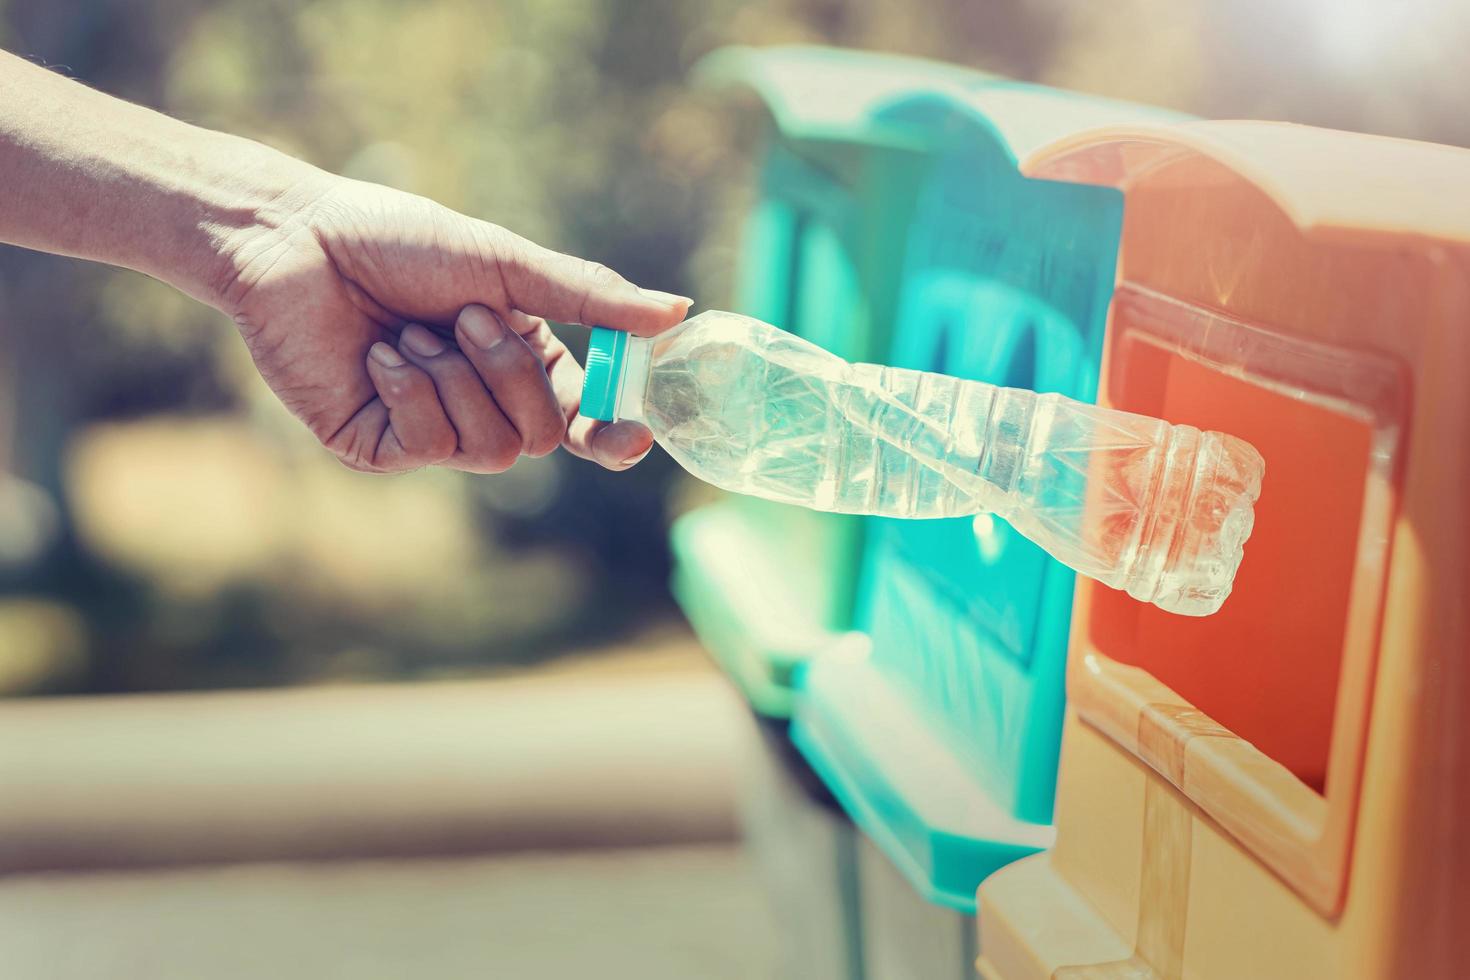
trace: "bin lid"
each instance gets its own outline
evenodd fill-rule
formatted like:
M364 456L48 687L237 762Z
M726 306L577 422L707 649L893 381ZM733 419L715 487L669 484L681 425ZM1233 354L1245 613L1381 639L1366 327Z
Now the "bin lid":
M1277 122L1235 121L1199 121L1170 126L1122 126L1070 135L1034 151L1022 161L1022 171L1033 176L1131 189L1160 176L1164 164L1194 156L1214 160L1258 188L1303 232L1320 238L1350 240L1364 236L1394 235L1470 244L1470 149Z
M913 145L913 135L892 128L876 117L876 110L900 97L924 91L959 89L994 76L974 69L909 56L808 45L762 47L730 46L713 51L695 66L692 78L703 87L713 89L744 87L752 90L768 109L779 132L791 139L847 140L901 146Z
M880 108L879 119L900 123L921 124L930 129L947 128L948 133L991 139L1013 163L1026 158L1040 148L1076 134L1109 127L1136 126L1166 126L1196 118L1177 111L993 77L962 85L958 90L930 91L903 96Z

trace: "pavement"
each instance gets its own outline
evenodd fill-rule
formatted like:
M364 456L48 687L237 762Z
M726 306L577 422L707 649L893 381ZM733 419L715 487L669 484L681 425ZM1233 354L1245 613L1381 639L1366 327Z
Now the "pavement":
M526 978L597 978L601 980L741 980L775 976L775 932L753 874L737 844L710 844L577 852L521 853L445 859L247 865L17 876L0 881L0 954L4 977L16 980L254 980Z
M737 761L750 729L744 706L689 642L683 649L575 660L527 676L407 685L357 685L246 692L0 701L0 980L202 980L326 978L752 978L774 975L776 930L737 837Z

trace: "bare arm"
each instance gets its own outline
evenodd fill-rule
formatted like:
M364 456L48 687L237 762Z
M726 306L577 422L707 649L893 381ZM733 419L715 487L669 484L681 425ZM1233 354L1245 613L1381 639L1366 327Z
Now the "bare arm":
M498 472L522 454L542 455L558 444L615 469L634 463L651 444L647 431L634 424L600 425L575 413L581 370L542 318L655 333L683 319L688 299L638 288L600 265L542 248L492 224L472 219L410 194L337 177L255 142L203 129L110 97L0 51L0 242L113 264L151 275L228 314L238 326L265 380L331 451L353 468L383 473L438 463L477 472Z
M226 274L223 254L233 238L261 222L272 203L281 201L296 187L326 175L309 166L252 141L197 128L148 109L118 100L0 51L0 168L5 190L0 195L0 240L27 248L99 261L140 271L163 280L212 305L219 305L216 287Z

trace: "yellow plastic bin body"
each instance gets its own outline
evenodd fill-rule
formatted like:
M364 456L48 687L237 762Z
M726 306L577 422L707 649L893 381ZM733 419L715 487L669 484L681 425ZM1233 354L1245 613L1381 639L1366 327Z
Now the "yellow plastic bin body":
M1470 534L1470 151L1282 124L1222 122L1091 133L1042 149L1023 165L1033 176L1116 186L1126 192L1119 272L1105 343L1101 403L1236 434L1254 443L1267 461L1262 495L1234 592L1216 616L1175 618L1086 580L1077 585L1053 848L1003 869L979 888L981 972L991 980L1080 977L1241 978L1450 978L1470 975Z

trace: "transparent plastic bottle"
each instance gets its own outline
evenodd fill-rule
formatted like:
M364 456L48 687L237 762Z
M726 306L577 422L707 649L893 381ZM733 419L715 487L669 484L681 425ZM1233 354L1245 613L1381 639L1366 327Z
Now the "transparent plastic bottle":
M1043 394L910 370L849 363L810 343L754 318L710 310L651 340L600 328L592 333L581 412L596 419L639 419L685 470L726 490L827 511L905 518L935 518L993 512L1075 571L1174 613L1208 616L1227 598L1250 531L1264 465L1254 448L1235 437Z

